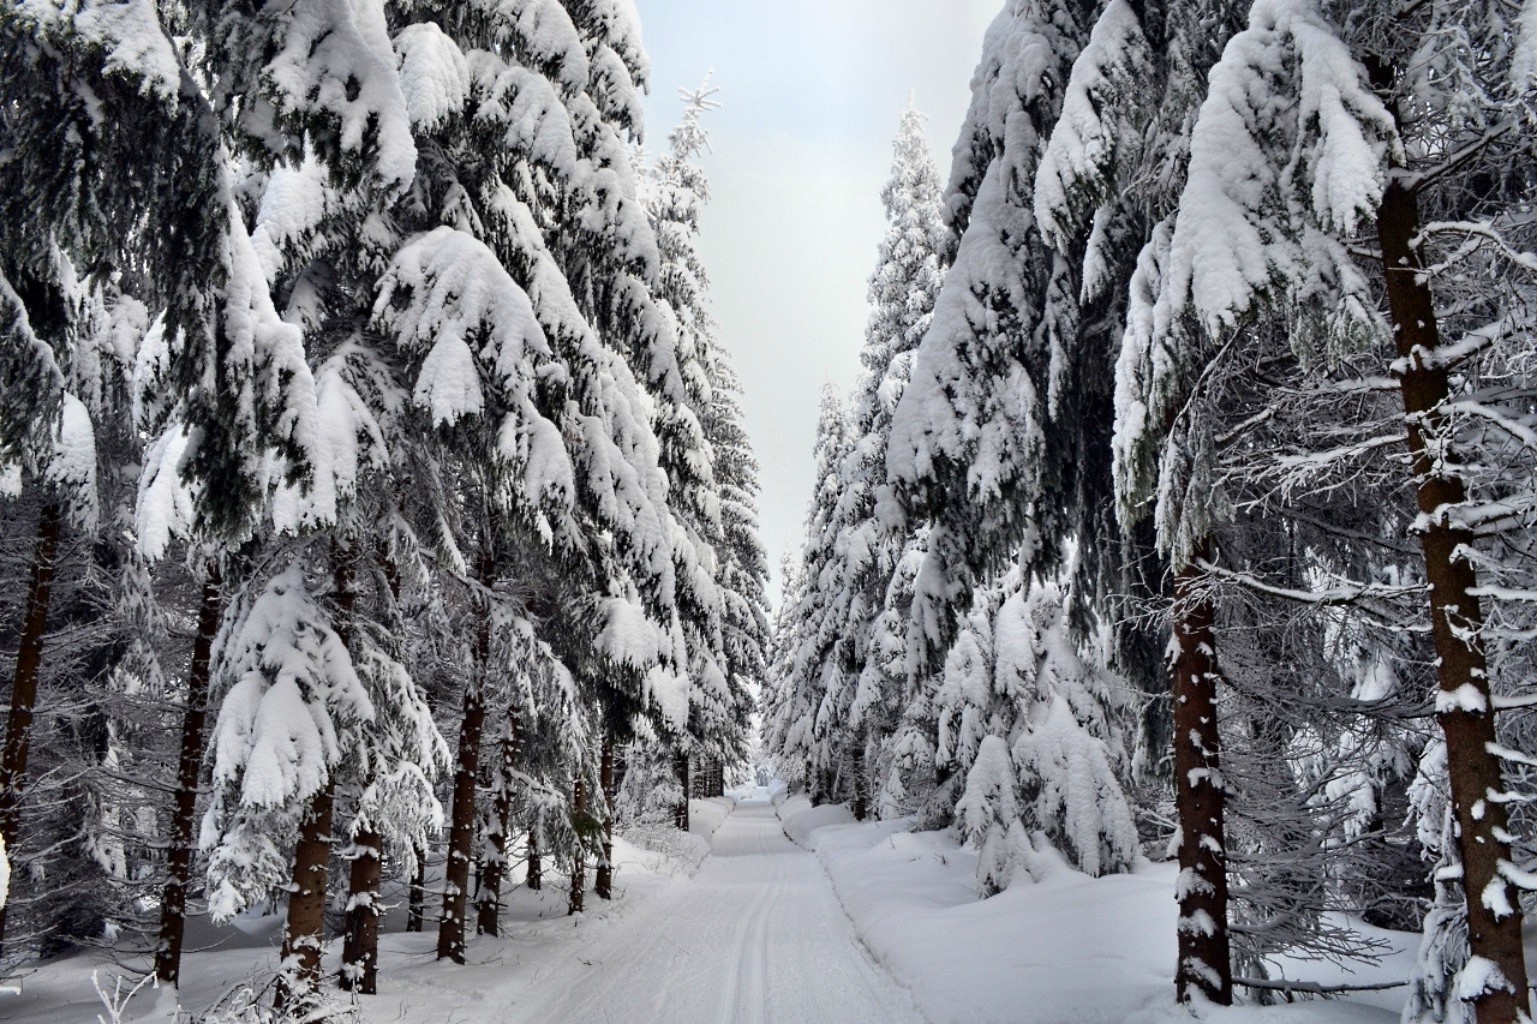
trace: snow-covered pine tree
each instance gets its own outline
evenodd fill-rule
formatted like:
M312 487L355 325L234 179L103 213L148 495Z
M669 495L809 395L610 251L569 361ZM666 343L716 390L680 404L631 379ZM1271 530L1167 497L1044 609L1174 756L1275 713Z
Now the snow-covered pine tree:
M767 568L756 538L756 468L734 397L737 385L727 356L716 338L716 325L710 308L708 275L697 247L701 213L709 198L709 182L698 162L709 147L702 116L719 106L707 81L697 90L682 93L686 103L682 121L669 135L669 147L644 178L642 194L657 242L659 262L655 295L670 315L677 344L677 361L690 413L697 419L711 459L712 502L691 502L680 510L700 539L711 546L721 606L719 624L700 619L689 627L691 648L711 646L712 658L695 659L690 748L681 755L737 761L745 754L746 685L761 678L762 646L766 625L761 589ZM674 476L674 494L689 483Z
M1478 43L1425 60L1425 42L1451 30L1448 12L1430 10L1407 22L1353 18L1309 4L1258 4L1213 73L1213 87L1192 137L1191 179L1169 247L1170 302L1161 303L1165 324L1189 308L1208 336L1229 330L1241 316L1287 300L1315 313L1319 338L1395 339L1399 361L1393 362L1407 413L1426 579L1432 584L1431 623L1438 661L1440 721L1448 743L1452 801L1466 888L1471 957L1457 990L1482 1021L1511 1020L1528 1005L1517 902L1512 896L1504 801L1485 802L1485 794L1503 792L1494 727L1474 532L1485 523L1477 473L1457 451L1458 387L1474 378L1465 366L1453 383L1446 360L1468 361L1463 345L1444 342L1443 330L1464 331L1497 349L1500 329L1482 336L1479 328L1507 321L1489 297L1469 320L1437 321L1445 288L1434 253L1499 265L1497 251L1520 252L1523 243L1501 237L1495 251L1455 255L1467 237L1459 227L1421 233L1421 209L1435 210L1433 224L1465 224L1476 209L1479 223L1496 223L1515 195L1501 188L1465 189L1470 174L1501 175L1527 152L1494 128L1526 118L1532 84L1520 74L1514 33L1490 28ZM1374 223L1386 300L1384 309L1346 250ZM1276 65L1287 70L1280 80L1265 72L1268 92L1280 87L1298 98L1296 107L1259 109L1241 98L1243 85ZM1263 194L1235 185L1240 165L1250 179L1277 183ZM1444 99L1412 119L1404 111L1428 97ZM1462 152L1460 138L1473 142L1468 161L1441 155ZM1405 265L1426 273L1397 273Z
M208 852L209 910L215 920L228 920L275 887L296 880L295 902L312 886L322 903L325 891L323 857L316 878L294 878L294 860L305 860L304 844L329 844L329 807L316 812L316 797L334 789L334 776L355 741L352 731L375 716L374 706L332 621L311 594L303 572L296 563L236 601L215 654L221 699L213 736L213 800L205 815L199 844ZM319 930L300 920L299 931L286 934L277 997L279 1008L300 1013L315 997L322 941ZM350 615L345 583L337 613Z
M14 167L32 184L19 193L63 213L70 199L84 216L58 240L93 267L129 267L143 298L165 311L158 374L168 384L145 412L142 428L157 436L145 468L141 522L163 525L177 519L206 539L245 541L266 515L266 489L272 473L302 481L315 440L315 396L297 330L277 319L250 240L234 178L230 142L261 136L249 153L296 153L306 133L329 155L339 150L366 164L371 158L363 127L402 109L397 99L372 88L350 95L345 83L357 76L355 9L315 4L274 19L248 19L245 33L205 8L158 9L90 3L67 8L39 4L7 23L10 73L29 76L17 93L28 97L8 123L16 141ZM160 969L168 980L175 980L192 811L190 795L178 801ZM201 679L192 678L184 742L182 792L195 794L201 742ZM252 115L265 112L263 125L243 134L220 115ZM394 80L391 62L375 50L369 82ZM141 531L141 540L154 554L164 549L164 529ZM198 82L214 82L226 98L239 95L248 102L214 102ZM159 501L170 493L190 509L167 509ZM184 492L171 482L179 476L198 485ZM312 31L330 43L311 53ZM326 149L324 139L332 129L339 146ZM193 41L185 48L172 44L172 35ZM60 158L74 170L59 178ZM219 45L239 34L238 48Z
M944 223L940 181L923 134L924 116L910 106L903 116L894 144L891 174L881 193L887 228L869 286L870 318L861 358L863 373L850 402L850 450L839 471L844 484L832 527L836 533L833 556L840 564L841 590L831 596L829 626L835 630L839 686L824 699L823 720L841 725L828 733L835 759L857 767L850 787L858 817L863 817L875 791L883 739L893 730L905 689L905 672L891 677L879 670L869 672L874 622L881 613L909 538L901 529L887 529L876 508L887 492L885 465L893 414L909 380L913 355L929 327L952 240ZM899 587L896 594L904 604L910 601L910 591ZM892 653L885 652L884 667L894 667ZM891 609L894 617L906 616L908 608Z
M849 451L849 425L846 409L831 385L823 387L815 444L816 488L806 514L806 540L799 561L803 587L793 608L786 606L785 612L796 624L793 649L784 649L783 674L774 683L782 692L776 726L777 756L790 763L804 763L805 780L813 799L819 802L848 798L847 766L839 762L830 741L829 696L843 686L835 650L839 635L830 610L843 584L835 547L837 511L843 488L842 468Z
M1031 870L1036 844L1044 841L1072 866L1092 876L1129 870L1137 854L1137 833L1122 784L1127 762L1117 717L1124 700L1123 683L1083 659L1068 630L1065 596L1056 584L1024 583L1022 568L1015 568L984 590L947 658L944 680L937 694L941 728L937 758L965 781L954 813L963 833L979 848L978 886L985 896L1005 888L1018 869Z
M421 143L452 157L416 175L407 241L386 275L375 319L405 352L414 405L452 443L478 513L472 535L504 545L521 560L541 552L570 588L539 599L584 622L580 636L608 639L596 654L615 670L581 678L607 699L641 702L670 722L688 711L682 617L715 605L706 556L669 505L667 472L686 451L653 432L651 389L638 383L624 357L645 348L662 384L677 378L671 335L647 289L655 263L654 240L636 197L623 130L637 73L626 20L617 13L548 3L537 20L446 9L400 26L395 37ZM487 678L477 670L461 726L452 820L447 909L439 930L443 955L460 959L480 740L485 705L473 691ZM594 664L591 650L570 665L574 673ZM607 627L635 623L636 611L647 625L631 631ZM687 428L686 407L667 406ZM580 756L592 762L598 747L589 743ZM493 565L481 592L499 573ZM557 631L555 616L540 616Z
M1066 262L1047 246L1034 217L1031 189L1043 148L1061 109L1063 84L1086 33L1094 4L1069 0L1010 0L988 29L946 196L946 212L956 240L954 259L934 308L933 322L914 358L911 380L893 414L887 465L911 524L931 520L924 568L916 583L912 621L914 651L922 664L937 667L966 607L974 582L1004 568L1022 547L1031 562L1043 542L1033 525L1034 505L1047 486L1040 471L1056 376L1077 326L1077 298Z

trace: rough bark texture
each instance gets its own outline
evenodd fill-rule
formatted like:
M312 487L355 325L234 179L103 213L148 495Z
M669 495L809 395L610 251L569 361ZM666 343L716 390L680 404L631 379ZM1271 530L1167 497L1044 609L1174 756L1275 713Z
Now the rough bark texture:
M223 587L218 561L212 561L202 591L198 630L188 677L172 826L168 844L167 878L162 894L162 910L155 969L159 983L177 987L185 930L185 908L194 850L193 839L211 668L211 652L223 612Z
M1383 255L1386 290L1402 372L1399 376L1415 477L1417 503L1426 525L1420 536L1430 590L1432 633L1438 665L1438 720L1445 736L1452 802L1454 806L1467 903L1470 954L1492 962L1511 986L1484 992L1473 1001L1478 1024L1508 1024L1529 1013L1528 977L1521 940L1522 918L1518 894L1500 872L1500 863L1511 861L1506 804L1488 798L1505 790L1499 761L1488 749L1496 738L1485 654L1480 637L1483 621L1475 570L1458 550L1473 543L1472 535L1447 523L1446 513L1466 500L1465 483L1432 458L1426 441L1445 434L1442 407L1450 395L1446 369L1426 362L1441 343L1432 294L1422 275L1423 264L1414 242L1420 231L1418 204L1414 193L1395 181L1388 185L1379 210L1378 229ZM1512 908L1503 914L1491 909L1490 904Z
M318 991L324 939L324 918L334 805L334 783L328 782L312 800L305 817L295 851L292 886L289 898L285 934L281 955L283 966L277 977L275 989L275 1007L280 1010L290 1006L302 1006Z
M487 839L488 846L479 891L477 933L498 937L501 888L505 879L508 856L508 833L512 799L512 784L511 773L517 765L521 748L521 722L516 705L508 707L508 719L500 748L500 757L495 772L498 787L493 804L493 828Z
M573 915L584 912L584 901L586 881L586 853L582 838L583 826L583 819L586 815L588 802L586 788L582 781L578 780L574 785L573 798L573 816L578 825L578 840L571 867L571 882L568 915Z
M0 832L7 850L16 850L19 834L21 800L24 793L32 727L51 593L61 529L61 509L51 501L42 510L38 531L38 541L31 568L22 634L13 675L12 696L0 769ZM0 944L4 939L6 916L5 907L0 905Z
M341 988L371 995L377 993L377 951L380 914L378 904L382 867L381 861L383 837L376 829L359 829L353 837L354 853L349 872L349 900L344 935L342 969L339 978ZM407 929L420 931L420 907L418 903L414 908L417 914L416 927Z
M284 941L281 954L283 967L277 978L275 1004L280 1009L291 1004L302 1005L320 989L321 960L324 949L325 912L334 815L335 779L332 775L312 800L303 821L295 853ZM335 586L335 631L343 644L351 644L354 635L353 622L357 599L355 549L339 541L332 548L332 567Z
M526 886L531 890L537 891L542 889L542 873L543 859L538 844L537 833L531 829L528 836L527 857L527 868L525 880Z
M1181 837L1178 850L1180 873L1176 891L1179 907L1176 989L1179 1000L1188 1002L1195 993L1219 1005L1232 1004L1232 976L1228 924L1228 889L1224 819L1225 796L1219 768L1220 740L1216 701L1219 676L1215 655L1214 610L1210 601L1199 593L1204 573L1196 566L1209 557L1209 545L1202 542L1176 578L1174 614L1175 653L1173 663L1175 802Z
M378 938L380 921L379 892L382 874L383 836L376 828L358 828L353 836L353 857L349 868L348 907L346 914L341 971L338 979L340 988L370 995L377 994ZM393 606L398 606L401 586L400 573L389 553L387 544L381 542L378 552ZM415 926L408 919L407 930L421 931L419 888L413 888L411 908ZM363 782L365 788L374 784L371 776Z
M690 828L689 788L690 784L689 762L686 754L678 754L675 758L675 770L680 786L682 797L675 810L675 826L686 833Z
M423 927L425 900L425 879L428 848L424 845L417 845L414 850L415 866L409 886L408 903L408 913L406 925L406 932L421 932Z
M465 921L475 822L475 803L481 741L485 718L484 687L490 659L490 623L491 607L481 609L482 618L477 632L475 676L466 687L456 763L448 849L445 867L445 885L442 914L439 923L437 958L465 963ZM494 578L495 564L489 553L482 557L480 576L483 585L489 587Z
M450 959L457 963L464 963L464 917L467 897L474 826L474 807L480 743L485 717L485 709L477 681L466 694L461 724L454 788L451 807L451 821L445 869L445 887L442 914L440 918L437 957Z
M615 794L614 749L611 738L605 735L600 752L600 782L605 805L602 830L603 834L600 858L596 869L594 891L597 896L604 899L611 899L613 874L612 860L613 848L613 823L612 810Z

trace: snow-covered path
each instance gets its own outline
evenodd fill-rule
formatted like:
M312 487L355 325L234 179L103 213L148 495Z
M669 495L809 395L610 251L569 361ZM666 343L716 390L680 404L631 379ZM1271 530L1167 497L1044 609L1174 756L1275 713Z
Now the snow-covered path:
M714 852L693 880L613 921L573 950L574 957L535 975L527 984L528 997L512 1009L508 1024L607 1021L631 1024L759 1024L921 1022L909 994L876 965L856 938L816 857L789 842L768 802L740 803L714 836Z

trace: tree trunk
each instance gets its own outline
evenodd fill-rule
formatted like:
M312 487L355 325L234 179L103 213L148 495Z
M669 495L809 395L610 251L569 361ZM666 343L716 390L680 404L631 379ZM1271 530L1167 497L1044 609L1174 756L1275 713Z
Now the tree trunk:
M354 853L349 872L349 895L343 947L342 968L339 978L340 988L370 995L377 993L377 951L380 920L379 891L382 874L382 834L375 829L366 828L357 830L353 838ZM416 927L407 929L420 931L420 909L417 903L413 908L417 915Z
M491 607L488 600L477 630L475 677L469 682L465 693L451 809L451 822L445 870L445 884L442 915L439 922L437 958L463 964L465 960L465 918L474 833L476 793L479 770L479 752L485 717L484 688L489 671ZM480 581L484 587L490 588L495 574L495 558L488 552L481 556Z
M479 894L477 933L495 937L499 935L500 896L508 859L508 833L512 799L512 784L511 773L517 764L521 747L521 723L516 705L511 703L501 746L501 755L494 774L498 787L493 804L493 830L488 837L490 848L485 859Z
M1482 991L1473 1001L1478 1024L1508 1024L1529 1014L1528 977L1521 938L1522 918L1518 896L1500 870L1501 863L1511 863L1506 802L1489 798L1505 791L1499 759L1489 749L1497 741L1482 633L1483 619L1474 567L1460 551L1473 545L1473 535L1448 523L1448 512L1466 500L1465 483L1432 455L1426 442L1444 437L1447 428L1442 408L1450 395L1447 369L1426 363L1441 343L1433 299L1415 241L1421 230L1415 194L1393 180L1385 190L1378 216L1387 297L1399 356L1401 390L1423 529L1420 536L1430 590L1432 636L1437 657L1438 684L1437 716L1446 741L1449 777L1466 898L1469 953L1493 963L1510 987Z
M682 797L675 810L675 826L682 831L688 831L690 827L689 787L690 783L689 761L687 755L681 753L675 756L675 770L680 786Z
M596 870L594 892L600 899L612 899L613 807L615 797L614 750L611 737L605 734L602 744L600 758L600 782L605 805L601 854Z
M573 802L573 817L576 825L577 841L571 869L571 884L568 911L568 916L584 912L584 901L586 881L586 853L583 837L585 830L583 819L587 813L587 795L584 783L579 779L574 783Z
M406 925L406 932L421 932L423 926L425 898L425 876L429 850L425 844L418 844L414 849L415 868L410 882L408 900L408 913Z
M1179 902L1177 996L1184 1003L1196 992L1217 1005L1232 1005L1232 975L1228 926L1228 889L1224 820L1225 793L1219 767L1220 740L1216 702L1219 674L1215 658L1214 607L1199 590L1205 574L1196 566L1210 556L1209 542L1198 543L1191 560L1176 576L1173 614L1175 649L1173 662L1175 797L1180 836L1178 855L1181 877L1175 894Z
M459 740L459 747L451 809L451 823L445 869L445 886L442 915L440 919L437 957L464 964L464 918L467 896L474 826L476 779L478 772L479 748L485 713L478 679L466 693Z
M223 612L223 589L219 562L211 559L202 592L198 627L188 679L171 835L168 843L167 878L162 894L162 910L155 969L158 982L175 988L178 984L185 929L185 909L193 856L193 833L203 751L203 743L211 669L211 652Z
M296 848L284 940L281 953L282 967L277 977L274 1004L278 1011L291 1006L301 1007L318 991L324 940L324 920L334 803L334 783L329 781L313 798L305 816Z
M542 890L542 855L539 849L537 833L531 828L528 836L527 859L527 867L525 883L530 890L537 891Z
M11 706L7 722L3 759L0 763L0 833L7 851L14 857L18 844L22 797L24 793L32 727L53 580L55 573L62 518L60 506L49 501L42 510L38 530L38 541L32 564L21 638L14 669ZM4 940L6 908L0 904L0 945Z
M378 938L381 912L379 891L382 875L383 836L377 828L363 827L354 832L352 844L354 852L349 871L348 894L341 969L338 980L342 989L369 995L377 994ZM383 568L393 606L398 606L401 586L399 571L389 554L387 543L381 541L378 547L378 557ZM409 920L406 929L420 931L420 913L419 886L413 885L411 911L415 916L415 928ZM375 783L371 774L363 783L365 790Z
M851 811L856 821L865 821L868 816L868 805L864 741L862 732L856 736L851 761L853 796Z
M302 824L295 851L284 941L281 954L282 966L276 983L275 1008L300 1005L312 999L320 986L322 956L324 949L324 919L328 885L336 784L334 774L329 774L324 786L313 797ZM357 599L355 549L343 541L334 541L332 549L332 565L335 588L335 632L344 645L351 645L354 635L353 620Z

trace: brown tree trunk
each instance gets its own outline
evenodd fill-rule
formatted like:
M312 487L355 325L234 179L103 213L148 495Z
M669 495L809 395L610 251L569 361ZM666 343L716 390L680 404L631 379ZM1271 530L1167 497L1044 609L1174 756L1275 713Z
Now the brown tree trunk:
M675 824L677 828L687 832L690 828L689 786L690 782L689 761L687 755L681 753L675 756L675 772L680 785L682 796L680 801L675 810Z
M379 831L370 828L358 830L353 838L354 852L349 874L349 896L343 947L342 968L339 978L340 988L370 995L377 993L378 938L380 922L379 891L382 874L382 851L383 837ZM420 904L416 903L413 908L416 915L416 927L407 929L420 931Z
M489 671L491 606L484 606L477 632L474 676L466 687L451 808L451 821L445 869L445 885L442 914L439 923L437 958L463 964L465 960L465 919L474 834L476 793L479 770L479 754L485 717L484 688ZM493 556L488 551L481 558L480 579L483 586L489 588L494 580L495 564Z
M185 910L194 849L193 837L211 673L211 652L223 612L223 587L218 560L210 561L202 592L198 626L188 678L171 834L168 845L167 878L162 894L162 908L155 971L160 984L178 987L185 928Z
M413 849L415 866L410 883L408 897L408 913L406 925L406 932L421 932L423 927L425 900L425 876L429 849L424 845L418 845Z
M32 564L21 639L14 668L11 705L7 722L3 759L0 763L0 832L7 850L14 856L20 831L21 801L25 787L32 726L53 580L55 573L62 518L61 508L50 501L42 509L38 530L38 541ZM0 945L4 940L6 908L0 904Z
M1205 574L1197 566L1210 556L1208 541L1197 545L1191 560L1176 576L1173 616L1176 651L1173 662L1175 798L1180 835L1178 857L1181 873L1176 895L1179 902L1177 996L1184 1003L1196 992L1217 1005L1232 1005L1232 976L1228 924L1228 890L1224 819L1225 794L1219 768L1220 738L1217 714L1217 672L1214 606L1199 590Z
M334 803L334 783L328 782L313 798L305 816L296 848L284 940L281 953L283 968L277 977L274 1005L279 1010L291 1006L301 1006L318 991L324 940L324 920Z
M527 860L527 867L525 883L530 890L538 891L542 889L542 855L540 851L536 832L532 828L528 835Z
M380 924L379 892L382 875L383 836L377 828L358 828L353 837L353 858L349 867L348 896L343 945L342 966L338 979L341 989L368 995L377 994L378 940ZM391 599L398 606L401 585L399 572L388 552L387 543L378 544L378 556L383 567ZM415 929L407 925L408 930L420 931L420 901L416 898L419 888L412 888L412 911L415 915ZM372 776L364 780L364 789L372 786L375 780Z
M485 860L479 891L477 934L499 936L500 895L508 859L508 833L512 799L511 772L517 765L521 747L521 723L516 704L510 704L508 710L508 719L501 746L499 763L494 772L498 786L493 805L493 831L488 837L490 849Z
M613 850L613 805L615 797L614 750L611 737L606 734L602 742L600 757L600 782L605 805L603 824L603 834L599 861L596 869L594 892L600 899L611 899L613 874L612 858Z
M466 694L459 738L459 747L451 809L451 821L445 869L445 886L442 915L440 919L437 957L464 964L464 917L467 899L474 826L476 782L478 771L479 749L485 714L479 681L475 680Z
M281 954L283 969L276 980L275 1006L279 1009L311 1000L320 987L321 961L324 949L324 917L328 886L336 785L334 775L329 775L325 784L313 797L303 821L295 851L284 941ZM339 540L332 546L332 564L335 587L335 632L344 645L351 645L354 633L353 622L357 598L355 548Z
M586 852L583 839L585 829L583 819L587 813L587 795L584 783L579 779L574 783L573 802L573 817L577 826L577 842L571 868L571 884L568 911L568 916L584 912L584 901L586 881Z
M1474 542L1470 533L1447 522L1448 511L1465 502L1465 483L1431 455L1426 440L1445 436L1443 406L1450 394L1447 369L1426 363L1441 343L1432 292L1422 276L1423 266L1415 241L1421 230L1415 193L1393 180L1386 188L1377 217L1387 294L1401 370L1400 381L1419 508L1427 527L1420 533L1430 597L1439 686L1438 717L1445 739L1467 910L1469 953L1493 962L1510 986L1482 992L1473 1002L1478 1024L1509 1024L1529 1013L1528 976L1521 939L1522 917L1518 894L1500 872L1501 862L1511 863L1506 804L1489 796L1506 791L1499 761L1489 750L1496 738L1485 654L1480 636L1483 620L1474 567L1460 551ZM1510 909L1502 913L1491 908L1490 902Z

